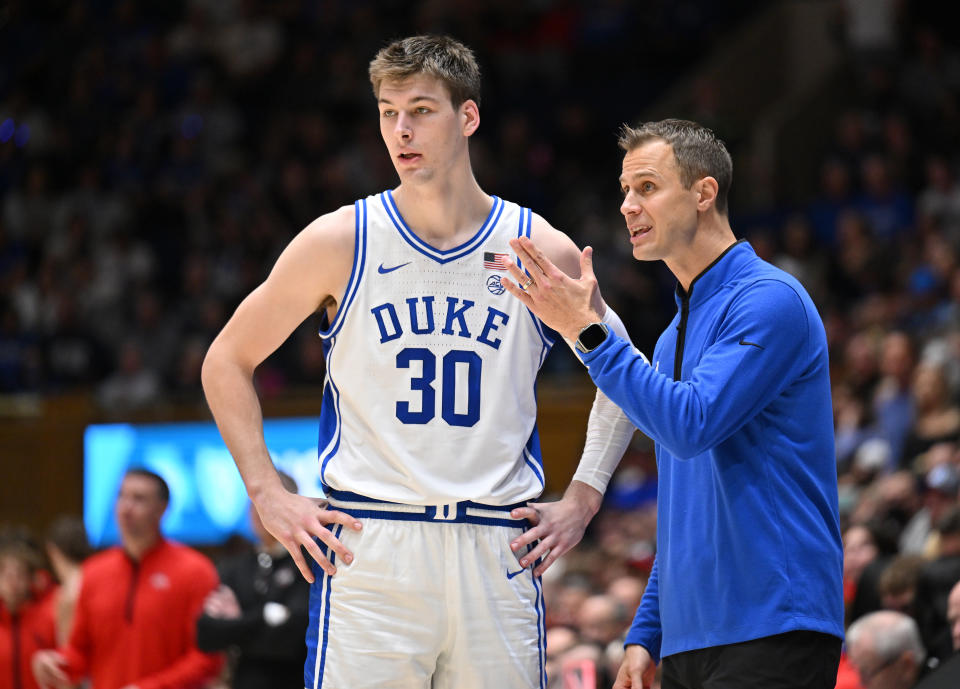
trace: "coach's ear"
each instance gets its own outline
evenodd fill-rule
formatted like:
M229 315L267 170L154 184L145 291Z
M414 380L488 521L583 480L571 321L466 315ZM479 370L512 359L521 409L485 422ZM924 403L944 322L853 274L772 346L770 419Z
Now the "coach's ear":
M460 106L459 113L462 125L462 132L465 137L469 137L478 129L480 120L479 109L476 102L472 99L468 99Z
M705 212L715 205L719 188L717 180L711 176L706 176L696 181L693 186L693 190L697 196L697 207L699 212Z

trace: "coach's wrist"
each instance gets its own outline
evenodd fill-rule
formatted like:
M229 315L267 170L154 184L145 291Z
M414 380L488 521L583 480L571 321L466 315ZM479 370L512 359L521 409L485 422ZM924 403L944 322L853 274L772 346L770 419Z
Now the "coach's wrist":
M590 519L598 512L602 503L603 494L591 486L578 480L572 480L564 494L564 499L570 500L584 509Z

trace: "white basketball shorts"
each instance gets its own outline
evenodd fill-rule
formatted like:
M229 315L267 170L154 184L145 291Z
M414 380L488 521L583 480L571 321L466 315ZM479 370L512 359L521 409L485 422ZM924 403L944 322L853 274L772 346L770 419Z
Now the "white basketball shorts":
M334 525L334 533L355 556L350 566L335 560L337 575L330 577L314 563L315 582L310 593L310 621L306 639L308 654L304 674L305 689L542 689L545 685L544 603L540 578L520 566L508 543L528 527L526 520L511 519L508 511L520 505L492 506L469 502L432 506L415 506L381 502L343 491L330 491L331 507L357 517L364 524L360 533Z

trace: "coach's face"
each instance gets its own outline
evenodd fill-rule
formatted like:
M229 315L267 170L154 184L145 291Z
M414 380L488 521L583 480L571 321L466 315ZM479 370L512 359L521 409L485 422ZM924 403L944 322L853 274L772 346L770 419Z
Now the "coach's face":
M448 89L436 78L421 74L402 81L385 81L381 83L378 98L381 134L402 182L422 182L445 178L467 152L467 138L475 132L479 124L479 113L475 102L469 99L455 109L452 105Z
M693 241L698 221L698 182L688 189L683 186L672 146L662 139L653 139L627 152L623 160L620 183L624 198L621 211L625 218L634 257L642 261L662 260L668 263L683 263Z
M149 538L158 534L166 504L155 481L148 477L133 474L125 476L122 482L116 505L116 516L122 540Z

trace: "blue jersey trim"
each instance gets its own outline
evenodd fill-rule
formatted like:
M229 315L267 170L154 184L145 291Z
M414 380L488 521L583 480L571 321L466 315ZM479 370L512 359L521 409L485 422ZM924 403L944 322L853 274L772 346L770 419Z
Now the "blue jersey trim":
M471 524L515 528L523 527L529 523L526 519L513 519L465 515L452 519L445 519L421 513L394 512L378 510L367 510L347 508L331 505L331 508L357 518L366 518L393 521L428 522L440 525L449 524Z
M502 214L505 205L504 201L497 196L493 196L494 203L487 217L475 235L464 243L456 247L446 250L436 249L412 232L397 208L391 191L388 190L380 194L381 202L388 216L402 237L410 246L423 255L441 264L453 261L466 256L480 246L489 237Z
M537 425L535 423L530 436L523 451L523 456L526 463L533 471L541 486L545 487L545 482L543 473L542 456Z
M535 608L537 615L538 656L540 672L539 670L540 689L545 689L547 681L545 667L546 644L545 633L545 604L542 586L541 578L532 573L534 568L531 567L530 571L536 593Z
M544 345L541 354L538 368L542 366L548 353L556 341L558 335L541 322L528 308L527 310ZM532 224L532 212L529 208L521 207L520 215L517 233L517 237L530 237ZM518 256L516 260L518 268L521 268L529 277L529 272L524 269Z
M322 689L325 666L325 657L328 643L330 610L330 600L332 589L332 577L325 574L326 593L324 605L325 609L324 615L323 638L319 670L319 681L317 684L317 689ZM335 566L336 554L332 549L328 551L329 553L329 562ZM342 525L337 525L334 535L338 540L342 530Z
M330 460L338 451L341 437L342 423L342 417L339 406L340 394L330 370L330 359L336 339L322 341L325 351L326 379L321 407L321 419L320 428L321 440L326 440L326 444L318 444L318 460L320 464L320 473L321 481L324 482L325 470ZM332 417L326 411L331 405L333 406ZM330 436L324 439L321 437L326 429Z
M336 500L355 502L365 502L387 506L404 504L373 498L349 491L334 489L324 484L323 487L325 495ZM527 502L522 502L506 505L494 505L470 501L460 501L455 503L459 507L467 508L466 507L490 510L509 512L517 508L526 506ZM430 507L430 505L420 505L414 507Z
M322 685L326 651L329 633L330 601L330 593L332 586L332 580L320 566L310 557L308 563L315 577L314 584L310 586L309 619L306 637L308 651L304 666L304 687L308 689L319 689ZM328 555L333 563L335 556L325 543L315 538L317 544L324 556ZM342 529L342 525L337 525L335 536L338 537Z
M323 338L332 338L339 332L345 319L347 313L355 298L362 280L365 267L367 228L367 202L365 198L355 202L355 245L353 261L351 272L341 305L338 309L333 321L325 331L322 325L318 335Z
M529 524L526 519L513 519L506 516L514 509L526 506L526 501L507 505L492 505L469 501L462 501L441 506L444 513L438 514L438 505L408 505L375 499L348 491L341 491L324 486L324 493L333 500L345 502L357 502L369 505L368 508L341 507L335 504L330 505L331 509L337 510L358 518L367 518L400 521L447 523L465 523L511 527L523 527ZM496 511L505 513L505 517L497 517L466 514L468 508ZM401 506L406 508L413 507L424 511L414 512L390 509ZM452 514L448 509L453 508Z

